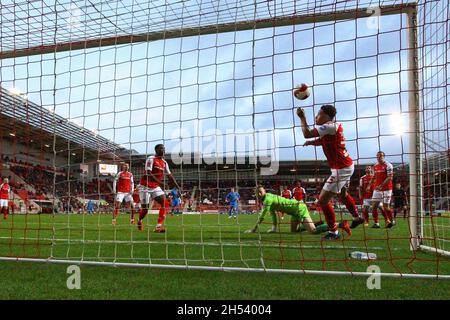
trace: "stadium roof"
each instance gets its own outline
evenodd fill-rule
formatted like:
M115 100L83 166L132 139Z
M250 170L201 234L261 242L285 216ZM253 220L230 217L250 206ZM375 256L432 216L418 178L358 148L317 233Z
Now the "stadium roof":
M1 25L0 59L46 53L128 43L210 34L240 30L249 30L298 24L367 17L374 13L367 8L378 8L380 15L404 13L415 5L415 1L380 0L336 1L325 0L317 1L304 1L286 0L282 1L252 0L199 1L195 0L164 1L160 0L135 1L127 0L62 0L57 2L48 0L2 0L0 5Z
M4 88L0 87L0 119L2 138L13 139L22 143L29 144L33 143L37 147L41 144L42 147L51 148L55 147L55 152L71 152L79 150L83 150L84 156L112 158L118 157L128 153L126 149L119 145L85 128L79 126L56 114L28 100L24 97L20 95L12 93Z

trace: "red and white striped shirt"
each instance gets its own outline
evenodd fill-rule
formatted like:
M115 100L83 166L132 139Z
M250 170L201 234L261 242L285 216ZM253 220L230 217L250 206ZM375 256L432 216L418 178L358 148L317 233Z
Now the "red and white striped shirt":
M171 174L169 167L167 163L163 158L156 156L150 156L147 160L145 165L145 169L146 173L150 173L157 179L162 182L164 178L164 174ZM142 176L140 181L140 185L150 188L156 188L161 186L148 175L146 174Z
M375 179L373 186L374 189L383 184L383 183L387 178L388 176L392 176L393 174L393 168L392 164L386 161L384 163L380 164L378 163L373 166ZM394 189L393 188L392 178L388 183L381 188L381 191L385 191Z

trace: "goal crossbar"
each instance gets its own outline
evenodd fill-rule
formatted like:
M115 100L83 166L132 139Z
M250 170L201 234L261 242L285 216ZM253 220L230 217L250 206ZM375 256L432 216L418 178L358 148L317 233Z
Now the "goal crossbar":
M416 11L416 4L412 3L407 4L383 6L374 8L369 7L350 10L343 10L332 12L313 14L283 16L276 18L257 19L255 20L202 26L195 28L180 28L162 31L118 36L95 39L88 39L80 41L52 44L48 45L34 46L27 48L0 52L0 59L12 58L76 50L118 45L136 43L203 35L240 31L297 25L334 21L351 20L373 16L375 14L381 16L401 14L409 14Z

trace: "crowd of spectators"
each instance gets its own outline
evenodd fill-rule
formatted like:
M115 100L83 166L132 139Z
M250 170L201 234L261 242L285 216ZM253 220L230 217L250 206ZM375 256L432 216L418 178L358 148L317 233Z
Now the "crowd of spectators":
M25 201L29 200L49 200L49 196L55 195L60 202L59 211L76 211L83 210L85 204L78 199L103 200L103 203L112 204L114 200L114 195L112 191L112 177L104 177L87 181L76 178L62 169L55 170L49 166L36 165L3 156L2 162L8 164L11 171L36 190L32 192L30 188L27 189L23 183L10 179L11 188ZM227 207L225 199L233 186L240 193L242 207L253 207L255 202L255 187L256 181L252 179L246 179L238 180L231 179L218 181L183 181L183 203L192 210L200 207L204 209L221 210ZM283 187L287 186L291 191L294 187L295 180L274 180L261 180L257 183L264 185L269 192L279 195ZM302 181L302 186L306 191L306 203L312 204L316 201L324 183ZM358 199L358 180L356 176L351 182L350 193ZM107 210L106 206L100 209ZM445 190L442 186L439 190Z
M17 194L28 205L30 200L52 200L48 197L54 195L60 202L60 206L55 210L62 211L66 211L70 209L74 211L83 210L84 204L77 198L93 198L98 200L103 199L112 204L113 199L112 188L112 179L99 180L94 178L92 181L83 182L76 178L71 174L68 175L64 169L60 169L54 170L53 167L34 164L4 155L1 158L1 162L8 165L9 170L24 181L28 185L33 188L26 188L25 184L18 181L10 176L10 184L13 192Z

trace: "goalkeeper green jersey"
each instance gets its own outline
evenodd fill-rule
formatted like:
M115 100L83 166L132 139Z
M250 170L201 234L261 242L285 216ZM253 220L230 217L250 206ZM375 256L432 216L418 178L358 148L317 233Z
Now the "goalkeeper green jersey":
M263 220L268 213L273 214L277 212L281 212L292 216L292 219L297 219L300 221L308 217L310 217L308 209L305 204L294 199L289 199L269 193L266 193L263 199L263 208L259 215L259 219Z

